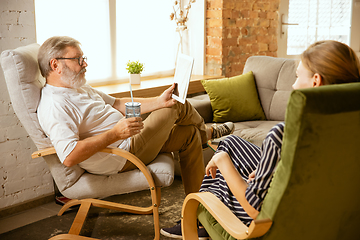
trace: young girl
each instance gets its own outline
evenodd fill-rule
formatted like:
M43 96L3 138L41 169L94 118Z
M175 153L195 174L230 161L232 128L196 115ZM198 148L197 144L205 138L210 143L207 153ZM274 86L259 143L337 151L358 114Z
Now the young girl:
M228 137L220 143L215 154L206 167L206 174L201 186L200 192L210 192L217 196L244 224L249 225L252 220L256 218L261 208L264 199L267 193L276 167L280 159L280 156L285 123L280 123L272 128L263 142L261 149L255 145L234 135ZM360 72L359 61L355 53L351 48L344 44L336 41L329 40L314 43L306 50L302 53L300 62L296 71L297 77L296 81L293 85L293 89L316 87L324 85L354 82L359 82ZM161 230L162 234L171 237L177 238L181 237L181 226L179 224L171 228L166 228ZM200 228L198 233L205 237L204 230Z

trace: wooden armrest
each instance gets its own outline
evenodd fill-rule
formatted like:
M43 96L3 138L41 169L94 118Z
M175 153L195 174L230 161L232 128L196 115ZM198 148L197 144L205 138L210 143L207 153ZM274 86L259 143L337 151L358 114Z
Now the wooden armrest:
M35 152L31 155L33 159L40 157L42 157L48 155L55 154L56 152L55 148L53 147L49 148L48 148L41 150Z
M196 224L196 214L199 203L201 203L209 212L230 235L237 239L245 239L259 237L263 235L271 228L272 222L270 219L254 220L249 227L248 227L232 213L230 209L219 200L216 196L209 192L204 192L200 193L193 193L188 195L185 200L183 204L182 213L182 224L184 239L194 239L196 233L197 235Z
M103 152L117 155L125 158L134 164L145 176L151 188L155 187L155 184L150 172L146 166L141 160L131 153L127 151L118 148L108 147L106 148L101 150L101 152ZM32 153L32 159L57 153L54 147L53 147L41 150Z

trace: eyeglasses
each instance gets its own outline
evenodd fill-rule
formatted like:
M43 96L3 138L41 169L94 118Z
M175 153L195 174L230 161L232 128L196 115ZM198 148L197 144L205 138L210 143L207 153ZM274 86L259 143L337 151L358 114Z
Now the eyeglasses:
M76 58L56 58L54 59L60 60L75 59L79 60L78 61L78 63L81 67L83 65L84 61L87 62L87 57L83 56Z

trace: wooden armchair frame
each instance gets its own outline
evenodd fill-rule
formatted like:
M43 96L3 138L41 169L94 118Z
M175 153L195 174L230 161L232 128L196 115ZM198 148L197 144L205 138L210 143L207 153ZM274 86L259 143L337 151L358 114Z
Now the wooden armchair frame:
M161 188L156 186L153 178L150 172L144 163L134 155L124 150L116 148L106 148L100 151L121 156L132 162L144 175L149 185L151 193L152 205L148 207L141 207L115 203L97 199L83 199L79 200L75 199L68 202L59 210L58 216L60 216L69 208L76 205L80 205L79 209L68 234L62 234L52 237L51 240L81 240L95 239L93 238L79 236L80 233L88 213L91 206L109 209L137 214L153 214L155 235L154 239L157 240L160 238L159 215L158 209L161 201ZM42 157L47 155L56 154L55 148L51 147L43 150L37 151L32 154L32 158Z
M246 239L258 237L263 236L270 228L273 222L269 219L255 220L251 222L250 226L248 227L244 224L232 213L230 209L223 204L216 196L209 192L204 192L200 193L193 193L188 195L185 199L182 209L182 220L181 218L182 231L184 239L190 240L197 239L198 235L197 228L197 209L200 202L220 224L221 223L225 230L236 239Z

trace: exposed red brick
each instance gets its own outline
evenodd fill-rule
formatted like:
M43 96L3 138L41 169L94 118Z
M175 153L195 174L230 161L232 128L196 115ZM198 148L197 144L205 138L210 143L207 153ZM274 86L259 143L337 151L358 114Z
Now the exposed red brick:
M267 19L256 19L254 20L255 26L265 27L269 27L270 25L270 21Z
M268 28L268 34L271 35L276 36L278 32L278 29L273 27L269 27L271 28Z
M207 36L220 37L222 37L223 31L223 29L219 27L217 28L213 27L215 28L207 28L206 31Z
M273 42L274 40L274 36L270 35L258 35L256 38L259 43L264 43L268 44Z
M268 44L264 43L259 43L259 51L263 51L264 52L269 50Z
M236 20L234 19L224 19L223 22L224 27L236 27Z
M206 74L220 74L230 76L241 74L245 63L248 57L255 55L261 55L276 56L277 46L279 0L207 0L207 34L206 67Z
M240 10L232 9L232 18L237 19L241 17L241 15Z
M278 16L277 12L271 12L273 11L265 13L267 14L266 17L268 19L274 20L278 18Z
M207 5L208 9L221 9L223 6L223 4L221 0L207 0Z
M259 12L257 11L250 11L249 14L249 18L253 18L254 19L259 17Z
M275 20L270 20L270 27L275 28L277 28L278 24L278 20L277 19Z
M212 38L208 38L208 43L209 47L216 48L221 48L222 44L222 39L220 38L214 37L210 37Z
M240 33L242 34L240 35L244 35L247 36L249 33L248 29L246 28L241 28Z
M240 41L241 41L242 44L249 44L256 43L257 39L257 37L255 36L250 36L246 37L242 37Z
M276 52L278 48L277 43L270 43L269 46L269 51L272 52Z
M259 44L255 43L251 45L251 53L256 53L254 54L258 53L260 48L259 49Z
M233 0L223 0L223 6L226 10L226 8L230 9L234 9L235 7L235 1Z
M236 1L235 5L235 9L245 9L249 10L252 9L253 4L254 3L250 2Z
M236 19L236 27L241 27L239 28L244 27L248 26L247 21L246 19L242 18L240 19Z
M206 62L211 62L221 64L222 62L222 57L218 56L207 56L206 58Z
M207 24L207 27L211 28L216 27L222 27L222 19L208 19L206 20Z
M261 18L267 18L268 14L267 12L263 11L259 11L258 15L260 19Z
M244 9L239 11L241 12L240 13L243 18L249 18L250 16L250 12L252 11Z
M241 73L243 69L243 65L239 63L235 63L237 64L233 64L233 68L232 69L234 74L235 72L235 75L241 74Z
M258 35L270 35L269 32L269 28L265 27L259 27L257 28L258 32L257 30Z
M222 42L223 46L227 47L225 46L236 46L237 44L237 38L224 38L223 40L223 44Z
M220 56L221 54L221 49L217 48L215 48L207 47L206 52L207 55Z
M240 28L233 28L231 29L230 30L231 36L234 37L238 37L240 34Z
M269 3L264 3L256 2L255 4L254 2L253 9L256 10L261 10L266 11L270 10L270 9L272 5Z
M277 0L273 1L270 3L270 10L274 11L278 11L279 7L280 1L275 1Z
M247 19L247 26L250 27L255 27L256 25L255 24L257 21L257 19Z
M265 56L266 54L266 56L277 57L277 52L266 52Z
M210 10L207 10L206 13L206 18L222 18L222 12L224 12L220 9L214 9Z

